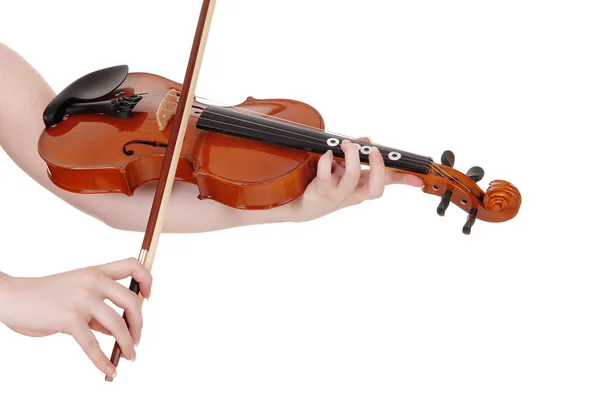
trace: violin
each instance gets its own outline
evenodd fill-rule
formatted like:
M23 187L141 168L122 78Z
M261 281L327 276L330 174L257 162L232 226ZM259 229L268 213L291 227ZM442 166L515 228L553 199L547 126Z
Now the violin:
M257 99L250 97L235 106L214 105L199 101L194 92L216 0L204 0L201 11L183 84L149 73L130 73L127 64L94 71L76 80L59 93L44 110L43 119L46 127L39 138L38 151L47 165L49 180L64 190L81 194L118 193L132 196L137 188L150 182L157 182L156 192L138 259L150 272L172 185L175 181L196 184L201 200L214 200L231 207L250 211L281 206L300 196L316 175L319 157L331 150L336 158L344 159L341 142L348 138L359 150L360 161L367 165L369 152L376 146L383 156L385 167L393 172L414 174L424 182L423 192L441 197L437 212L442 217L451 203L468 213L462 232L469 235L476 219L488 222L504 222L517 216L522 200L517 188L506 180L493 180L485 192L476 184L485 176L482 167L473 167L465 174L453 168L455 156L451 151L444 151L438 164L432 158L391 147L353 139L326 131L322 115L310 105L293 99ZM120 349L115 342L111 360L116 367L120 357ZM139 285L132 279L129 289L139 294Z
M39 141L39 153L46 162L50 179L62 189L79 193L118 193L132 195L139 186L158 179L163 162L176 108L181 95L181 84L156 75L145 73L129 73L126 64L92 72L77 80L60 93L46 108L43 119L47 126ZM343 158L341 143L346 137L326 132L322 115L309 104L290 99L256 99L249 96L244 102L235 106L208 105L194 99L174 180L198 185L199 199L211 199L235 208L249 210L270 208L288 203L302 194L308 184L316 175L318 158L330 149L336 157ZM522 198L516 187L504 180L493 180L485 193L476 183L485 175L481 167L473 167L465 174L453 169L454 155L451 151L444 151L439 165L432 158L381 145L350 139L358 147L361 163L368 163L368 154L375 145L380 150L386 167L394 172L414 174L424 181L423 192L442 197L437 212L443 215L451 202L469 214L462 232L469 234L475 218L492 223L510 220L518 213Z

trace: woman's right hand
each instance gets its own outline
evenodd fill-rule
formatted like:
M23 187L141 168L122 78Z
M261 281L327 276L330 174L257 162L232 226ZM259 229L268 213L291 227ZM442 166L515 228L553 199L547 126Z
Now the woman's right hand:
M115 337L125 358L134 361L136 356L135 347L140 341L142 325L143 326L140 297L116 281L131 276L139 283L141 296L148 298L151 290L152 278L149 272L135 259L127 259L106 264L84 268L49 276L28 278L10 277L0 273L0 321L13 330L24 335L35 337L47 336L57 333L64 333L73 336L91 360L105 375L116 377L116 368L101 350L92 329ZM106 298L125 311L128 327L121 315L104 302Z

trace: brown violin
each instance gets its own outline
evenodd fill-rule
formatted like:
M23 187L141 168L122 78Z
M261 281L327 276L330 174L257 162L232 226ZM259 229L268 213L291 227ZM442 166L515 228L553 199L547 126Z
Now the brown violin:
M132 196L137 187L158 179L175 113L181 93L181 85L159 76L145 73L128 73L128 66L122 65L97 71L80 78L60 93L44 111L44 121L48 127L39 139L39 153L47 164L50 179L62 189L79 193L121 193ZM344 157L340 145L344 137L325 131L323 118L315 108L299 101L287 99L255 99L250 97L240 105L227 107L206 104L193 100L174 180L198 185L200 199L211 199L239 209L265 209L284 204L298 198L315 175L319 156L331 149L335 157ZM444 215L450 201L469 214L462 231L468 235L476 218L491 222L501 222L513 218L518 212L522 198L516 187L503 180L492 181L485 192L476 184L485 174L480 167L473 167L465 174L453 169L454 157L453 152L445 151L439 165L430 158L393 148L350 139L359 149L361 162L368 163L368 154L373 146L377 146L383 156L386 167L399 173L413 173L424 181L423 192L441 196L437 214Z

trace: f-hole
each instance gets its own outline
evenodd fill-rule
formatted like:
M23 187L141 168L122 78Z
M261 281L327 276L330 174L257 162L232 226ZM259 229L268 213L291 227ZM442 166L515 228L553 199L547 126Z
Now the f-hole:
M137 140L133 140L128 142L123 146L123 152L126 156L130 156L134 154L134 151L130 149L126 149L128 145L136 144L147 145L157 147L162 147L166 148L168 144L155 141Z

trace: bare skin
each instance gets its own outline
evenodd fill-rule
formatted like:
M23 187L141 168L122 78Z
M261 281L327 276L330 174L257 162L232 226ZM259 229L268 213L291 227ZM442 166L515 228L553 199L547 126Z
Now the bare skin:
M345 155L345 162L335 162L330 152L321 158L318 169L318 176L309 184L304 195L289 204L268 210L251 211L234 209L211 200L199 201L197 188L190 184L174 184L163 229L167 233L198 233L248 225L281 222L301 222L316 219L345 207L381 197L387 184L407 184L419 187L424 184L418 177L391 172L385 169L382 156L378 151L372 151L369 157L370 169L361 171L358 150L354 145L346 143L342 145ZM16 53L0 43L0 144L13 161L41 185L79 210L100 220L113 228L132 231L141 231L145 229L154 193L154 185L148 184L138 189L133 197L117 194L102 194L88 195L66 192L53 185L46 173L46 165L37 152L37 143L44 126L41 115L55 93L35 69Z
M116 376L116 370L108 358L101 350L92 330L113 336L119 344L126 359L135 360L135 347L140 341L143 322L139 297L116 280L132 277L140 283L140 292L145 299L150 296L152 281L150 273L134 258L97 266L88 267L54 275L32 278L12 277L0 272L0 322L18 333L33 337L41 337L59 333L71 335L100 371L107 375ZM103 301L109 300L126 311L129 327L118 313Z
M139 342L142 325L141 309L136 296L116 281L132 276L141 283L141 293L145 298L150 294L151 276L138 261L130 259L95 267L90 267L59 274L36 278L19 278L0 273L0 321L17 332L30 336L44 336L56 333L71 334L96 366L107 375L114 375L115 368L100 350L92 330L112 335L118 340L126 359L135 359L134 343ZM174 184L163 228L164 233L198 233L249 225L282 222L304 222L324 216L340 209L383 196L386 184L405 184L420 187L424 184L418 177L386 171L381 153L374 149L369 156L369 169L362 171L357 148L346 140L341 146L346 158L342 163L334 160L331 150L319 159L317 175L301 197L284 206L262 211L249 211L234 209L214 201L197 199L197 188L189 184ZM0 145L17 165L42 186L77 209L116 229L144 232L154 195L154 185L148 184L138 189L132 197L114 194L83 195L64 191L52 184L46 173L46 165L37 152L38 139L44 128L42 117L43 110L56 94L34 68L15 52L0 43ZM103 303L106 298L127 311L132 323L129 329L117 313Z

